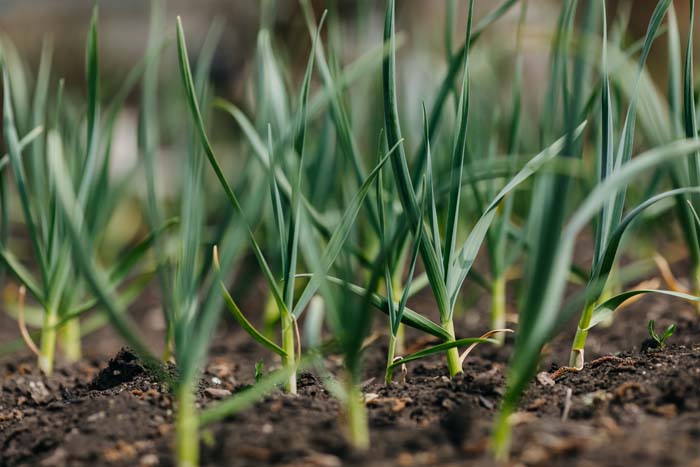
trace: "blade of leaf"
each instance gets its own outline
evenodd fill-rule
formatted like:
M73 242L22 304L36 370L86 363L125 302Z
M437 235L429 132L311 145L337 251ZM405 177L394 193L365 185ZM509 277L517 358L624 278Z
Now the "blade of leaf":
M382 167L401 145L402 141L399 141L389 150L370 173L356 194L349 202L341 218L326 247L320 260L320 266L324 274L327 274L335 260L341 251L344 243L349 235L365 198L375 178L380 172ZM314 274L304 290L294 308L293 314L298 318L301 314L312 297L316 292L321 284L323 277L320 272Z
M187 96L191 114L202 146L209 162L229 200L241 219L245 222L245 216L237 197L229 185L219 165L207 136L194 89L182 24L178 16L177 21L177 37L178 53L181 75ZM255 256L261 268L272 293L280 309L286 309L283 297L250 227L246 222L247 233Z
M392 167L400 201L411 226L423 225L419 215L419 208L409 170L403 145L398 143L402 140L396 92L396 56L395 39L394 0L390 0L387 5L384 29L384 40L390 44L390 54L385 58L383 68L383 91L385 124L388 144L393 146L399 144L398 150L391 159ZM421 254L438 307L442 322L446 321L450 315L448 295L444 276L441 272L440 261L433 247L433 241L431 237L429 241L420 242Z
M406 363L424 358L435 354L442 353L447 350L477 343L487 343L489 342L496 343L495 339L471 338L463 338L439 344L417 352L397 360L388 367L395 368Z
M457 133L454 141L453 148L450 183L451 187L449 197L445 238L445 250L443 256L443 269L448 278L451 274L452 262L455 253L459 215L459 209L461 194L462 174L466 149L469 112L469 99L470 95L469 80L469 41L471 29L473 10L473 0L470 0L467 22L465 47L463 52L465 56L463 60L464 64L462 87L457 114Z
M682 299L691 302L696 303L700 302L700 297L678 292L666 290L646 289L639 289L621 293L610 298L595 307L590 324L587 329L588 330L607 320L612 316L616 309L626 301L631 298L639 295L654 294Z
M99 66L98 25L98 7L96 3L93 8L86 49L86 80L88 89L87 104L87 153L81 170L82 175L78 191L78 199L82 207L86 204L96 171L100 143L99 139L100 131L100 124L99 83L100 79Z
M96 266L92 253L86 250L84 237L82 229L83 223L82 210L69 183L70 178L67 172L64 161L57 157L49 156L48 161L51 175L55 184L62 215L73 249L73 258L78 267L82 272L92 291L101 303L108 314L114 327L144 360L148 365L156 365L158 360L152 355L143 342L136 334L124 313L122 307L115 299L103 275ZM60 144L56 135L50 133L47 142L48 154L56 154L56 145Z
M43 126L37 126L25 135L19 142L19 150L21 154L26 147L37 139L43 132ZM10 154L4 154L0 159L0 171L10 163Z
M48 284L48 267L45 252L37 229L32 207L28 192L27 180L21 158L21 150L13 112L11 88L8 72L4 63L0 63L2 70L4 103L3 104L3 128L5 140L7 145L16 186L30 239L38 262L43 284Z
M496 209L505 197L521 183L535 173L545 164L559 154L564 147L569 136L567 135L556 141L550 146L530 160L501 190L491 202L476 224L472 229L455 259L451 269L453 274L448 276L447 285L451 302L455 302L461 286L470 270L489 227L496 214ZM579 138L586 126L585 122L577 127L572 137L575 139Z

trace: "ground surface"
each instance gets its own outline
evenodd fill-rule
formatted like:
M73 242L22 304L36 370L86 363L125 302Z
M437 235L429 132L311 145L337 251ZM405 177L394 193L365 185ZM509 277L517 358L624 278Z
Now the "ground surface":
M511 465L542 466L700 466L700 322L687 304L649 297L623 310L611 326L596 328L591 334L587 355L589 362L581 372L557 370L556 364L566 363L571 334L566 332L544 351L542 372L524 396L516 421ZM374 466L493 465L487 456L487 436L504 387L504 369L512 343L500 349L483 346L465 361L465 374L450 381L439 358L409 365L405 383L382 384L385 339L381 336L366 350L364 390L369 410L372 447L369 455L354 454L344 439L341 409L317 375L302 374L297 397L275 392L255 407L208 428L202 448L202 464L242 466ZM166 386L148 375L129 351L117 354L118 342L105 329L85 340L86 358L78 364L60 367L50 379L39 374L31 357L21 353L2 359L0 398L0 466L172 465L173 403ZM254 381L253 363L267 354L233 327L217 338L200 389L200 403L208 404ZM660 327L676 321L679 328L666 349L644 349L647 320L654 318ZM476 335L485 329L477 310L458 319L459 335ZM10 334L13 321L3 319L0 329ZM140 310L147 321L154 302ZM410 332L407 344L421 345ZM337 366L337 359L330 358L329 367ZM268 358L267 369L277 364Z

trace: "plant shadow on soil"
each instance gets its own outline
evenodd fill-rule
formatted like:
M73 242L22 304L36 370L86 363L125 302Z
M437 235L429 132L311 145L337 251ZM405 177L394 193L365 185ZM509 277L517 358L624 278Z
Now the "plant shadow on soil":
M545 349L540 374L527 390L515 417L511 465L542 466L700 466L700 322L687 304L649 297L620 312L612 326L594 329L587 350L588 363L580 373L558 369L554 362L565 362L572 333L565 332ZM386 341L382 335L365 350L365 391L369 413L372 446L369 454L354 453L344 438L341 408L316 375L305 373L299 379L299 395L293 396L275 392L250 409L204 429L201 464L215 466L431 466L436 465L495 466L488 456L488 434L505 385L504 367L513 344L509 339L503 348L481 346L465 361L464 374L450 380L439 357L409 364L405 383L382 384ZM29 355L19 354L2 360L2 386L0 394L0 466L123 465L130 466L174 465L171 450L174 406L167 385L152 378L128 350L122 350L105 366L106 357L94 348L106 349L107 330L85 340L87 357L75 365L59 365L53 377L42 377ZM214 342L198 395L203 407L247 386L254 380L254 363L264 357L268 369L278 364L231 324ZM676 322L679 328L665 349L642 349L648 319L655 319L660 327ZM485 322L464 319L458 321L458 335L475 335L484 330ZM407 345L425 345L417 334L408 332ZM340 363L331 356L327 363L332 372ZM13 323L3 317L3 330ZM118 340L111 335L113 349Z

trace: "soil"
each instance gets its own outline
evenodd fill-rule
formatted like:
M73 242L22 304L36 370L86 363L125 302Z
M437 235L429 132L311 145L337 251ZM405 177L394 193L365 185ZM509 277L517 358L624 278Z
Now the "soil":
M566 361L572 332L565 332L544 350L540 373L526 392L514 420L511 466L700 466L700 321L689 305L668 299L648 297L621 311L612 325L592 330L586 355L589 363L579 372L556 366ZM409 364L404 383L400 374L390 387L382 383L387 339L380 335L366 348L364 392L369 413L372 447L368 454L353 452L343 434L343 411L318 374L300 374L298 396L275 392L253 407L205 429L202 438L202 464L213 466L496 466L488 457L488 434L505 385L504 369L513 344L509 339L502 348L479 346L465 362L464 374L450 380L439 357ZM0 360L0 466L154 466L173 465L172 449L174 408L168 385L150 375L128 349L123 349L108 328L85 339L86 358L73 365L60 364L52 377L41 376L31 356L22 352ZM253 383L255 362L263 358L267 372L279 364L228 321L212 347L199 392L199 405L206 406ZM679 328L664 350L647 345L646 322L654 318L661 329L674 321ZM473 310L457 318L458 335L477 335L486 329L485 313ZM4 339L13 333L13 320L0 318L0 339ZM136 314L148 329L153 300L145 300L149 304ZM428 342L409 331L406 344L417 347ZM146 334L158 342L157 323ZM329 357L331 371L338 366L339 358ZM384 321L378 319L376 330L383 329Z

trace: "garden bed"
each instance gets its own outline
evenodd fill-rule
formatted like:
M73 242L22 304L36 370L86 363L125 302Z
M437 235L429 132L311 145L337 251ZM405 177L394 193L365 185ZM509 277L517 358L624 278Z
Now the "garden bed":
M587 366L580 372L557 369L555 362L565 362L572 333L564 333L545 350L541 373L528 389L516 417L512 454L512 465L611 466L635 465L700 466L700 326L687 305L650 297L623 310L611 327L596 329L589 342ZM254 407L207 428L203 434L202 465L366 466L493 465L487 453L488 437L505 383L504 368L512 342L499 349L482 345L465 362L465 373L450 381L440 358L409 364L404 384L399 374L391 387L382 384L386 341L381 336L365 351L365 393L369 410L372 448L369 454L354 453L344 438L341 408L319 377L307 372L300 377L298 396L275 392ZM174 405L168 386L149 375L130 352L122 350L108 362L102 351L118 344L107 328L86 341L88 357L76 365L60 367L50 379L40 375L32 358L19 355L3 361L0 400L0 465L173 465L172 448ZM204 406L254 382L254 363L266 354L242 332L229 329L216 340L197 396ZM646 319L654 319L661 325L676 321L678 330L665 350L644 347ZM458 321L465 335L473 335L483 323L469 323L475 312ZM327 366L333 371L339 362L331 356ZM408 344L419 343L409 332Z

